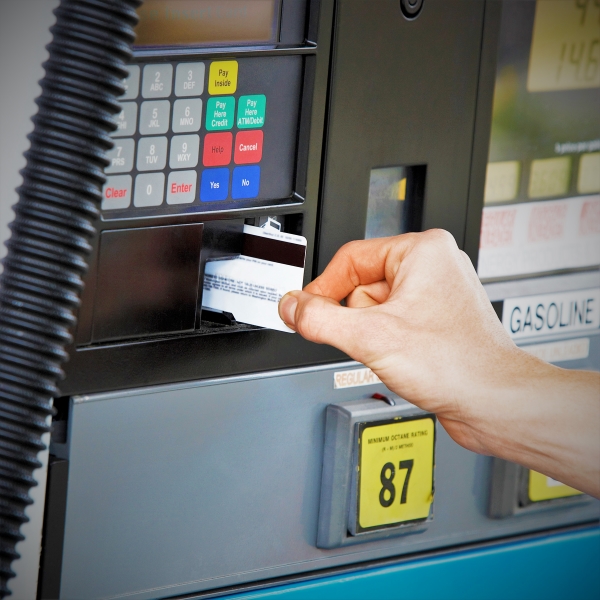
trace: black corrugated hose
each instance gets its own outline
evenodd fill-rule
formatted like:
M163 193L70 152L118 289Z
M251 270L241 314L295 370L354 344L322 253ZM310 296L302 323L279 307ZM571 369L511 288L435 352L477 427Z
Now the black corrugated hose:
M124 92L122 81L127 74L125 63L130 57L137 16L135 10L142 0L62 0L55 12L57 22L52 28L53 40L48 47L49 59L44 65L45 71L32 133L17 204L0 284L0 598L10 595L7 584L14 574L11 568L17 542L23 539L19 529L26 520L25 509L32 502L28 493L35 484L32 471L41 466L36 455L45 448L42 437L49 429L48 418L52 413L52 398L59 394L57 384L63 375L61 365L67 358L65 348L70 342L92 238L95 233L94 221L98 217L107 151L113 146L109 134L116 128L112 117L120 110L116 99Z

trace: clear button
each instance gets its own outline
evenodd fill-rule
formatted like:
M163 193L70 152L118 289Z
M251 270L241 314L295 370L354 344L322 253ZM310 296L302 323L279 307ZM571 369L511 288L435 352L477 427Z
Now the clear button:
M123 209L129 207L131 199L132 179L131 175L122 175L120 176L108 177L103 189L102 196L103 196L101 210L110 210Z

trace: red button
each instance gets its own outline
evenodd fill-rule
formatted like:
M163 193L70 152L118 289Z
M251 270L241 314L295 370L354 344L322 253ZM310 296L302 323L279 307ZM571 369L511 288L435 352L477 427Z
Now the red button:
M233 138L231 132L223 132L221 133L211 133L206 135L204 139L203 162L204 166L220 166L227 165L231 162L232 148L232 142Z
M235 164L247 164L260 162L262 157L263 141L263 130L252 130L248 131L241 131L236 134L234 160Z

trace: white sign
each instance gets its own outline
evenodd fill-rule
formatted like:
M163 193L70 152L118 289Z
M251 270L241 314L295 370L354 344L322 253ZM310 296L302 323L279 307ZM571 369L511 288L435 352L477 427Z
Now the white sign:
M590 266L600 264L600 195L591 195L559 200L531 202L498 206L488 206L483 209L478 267L478 273L481 279L495 278Z
M502 319L503 325L513 339L551 335L561 333L569 333L597 329L600 325L600 288L508 299L504 301Z
M574 339L523 346L522 349L535 356L547 362L555 363L563 361L586 359L589 356L590 338L578 338Z
M368 368L363 368L336 372L334 372L334 389L341 389L378 384L382 381Z

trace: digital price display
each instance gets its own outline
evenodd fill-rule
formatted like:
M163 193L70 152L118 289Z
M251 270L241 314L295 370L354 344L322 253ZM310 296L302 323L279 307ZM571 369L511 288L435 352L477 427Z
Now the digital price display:
M591 88L600 87L600 3L594 0L547 0L537 1L527 83L527 91L534 92Z
M530 471L528 485L528 498L530 502L538 502L574 496L578 495L582 495L582 492L535 471Z
M272 44L276 43L280 0L146 0L138 10L139 22L136 28L136 47L177 46L234 45Z
M426 520L430 515L434 493L435 416L420 417L406 418L387 422L365 423L359 425L358 448L358 476L356 533Z

